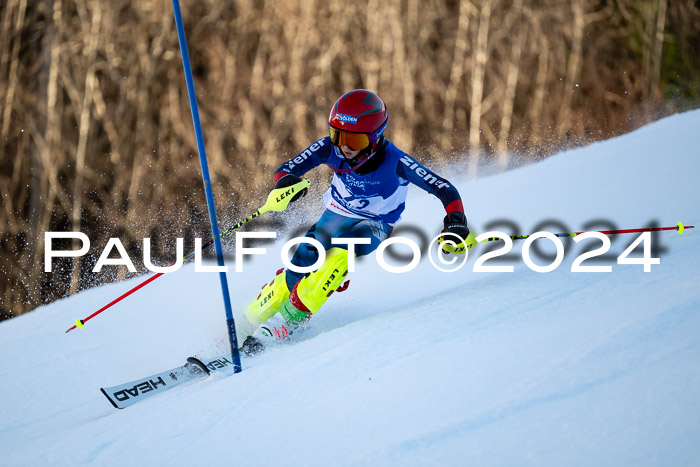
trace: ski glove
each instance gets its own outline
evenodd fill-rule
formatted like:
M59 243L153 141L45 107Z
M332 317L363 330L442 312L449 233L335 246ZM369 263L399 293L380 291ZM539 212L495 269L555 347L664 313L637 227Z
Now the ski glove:
M300 178L290 173L280 178L274 185L274 189L285 188L296 184L302 181ZM306 195L308 188L304 188L303 190L298 193L291 199L290 203L293 202Z
M446 215L443 221L444 227L442 233L448 233L458 235L465 242L470 232L469 228L467 226L467 219L463 212L453 212L447 215ZM449 239L449 236L445 238Z

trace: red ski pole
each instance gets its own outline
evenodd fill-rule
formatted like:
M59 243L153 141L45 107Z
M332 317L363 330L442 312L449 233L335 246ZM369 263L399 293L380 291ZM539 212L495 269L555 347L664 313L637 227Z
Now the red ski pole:
M681 235L685 229L691 229L695 227L691 225L685 226L679 222L676 226L670 227L643 228L631 229L598 231L594 231L605 235L612 235L632 233L663 231L668 231L673 230L677 231ZM552 234L557 237L572 237L589 232L587 231L583 231L581 232L559 233ZM529 235L519 235L509 237L514 240L525 239L531 236ZM499 237L484 239L482 242L501 240Z
M612 235L632 233L650 232L675 230L681 235L684 230L696 227L691 225L685 226L679 222L676 226L668 227L644 228L600 231L595 231L607 235ZM443 242L445 240L439 241L443 250L447 253L452 253L463 254L467 249L471 249L476 243L476 235L470 234L470 238L467 239L468 247L463 243L456 245ZM570 232L568 233L555 233L554 236L559 237L573 237L587 232ZM521 240L526 239L532 235L521 235L509 236L513 240ZM481 243L502 240L500 237L490 237L481 241Z
M223 238L229 235L250 221L256 218L262 214L269 211L284 211L296 193L300 192L309 187L310 183L308 179L303 179L298 183L288 187L276 189L271 191L265 204L259 209L245 219L221 233L219 237ZM91 319L140 289L164 274L161 272L147 279L117 298L82 320L77 318L75 324L64 332L67 333L77 328L83 328L84 323ZM195 256L195 251L191 251L183 260L183 264ZM214 240L212 239L202 246L202 251L214 244Z

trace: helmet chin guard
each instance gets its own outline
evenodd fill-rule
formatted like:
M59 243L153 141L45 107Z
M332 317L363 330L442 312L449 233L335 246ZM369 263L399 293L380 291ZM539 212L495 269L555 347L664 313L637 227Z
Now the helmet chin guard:
M340 173L347 173L352 172L358 169L373 157L376 153L376 151L369 154L363 151L354 158L350 159L345 158L345 161L350 167L346 169L342 169L329 166L333 171Z

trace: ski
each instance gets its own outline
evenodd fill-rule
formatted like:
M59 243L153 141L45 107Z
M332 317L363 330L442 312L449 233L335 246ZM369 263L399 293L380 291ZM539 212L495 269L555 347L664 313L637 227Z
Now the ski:
M193 357L188 358L186 363L179 367L127 383L107 388L100 388L100 390L114 407L118 409L123 409L152 396L163 392L174 387L208 377L213 372L230 370L232 375L234 366L229 356L221 356L211 359L200 359Z

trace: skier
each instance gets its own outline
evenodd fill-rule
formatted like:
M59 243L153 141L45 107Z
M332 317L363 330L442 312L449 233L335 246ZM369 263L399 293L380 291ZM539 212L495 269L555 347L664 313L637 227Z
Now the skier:
M388 122L388 113L384 102L374 92L358 89L346 93L337 100L329 115L329 135L317 141L274 171L274 188L284 188L298 183L306 172L324 163L335 172L330 187L323 196L326 209L316 224L305 235L320 242L326 250L326 261L314 272L306 274L280 269L244 313L255 332L245 340L241 350L248 355L258 353L268 344L283 340L318 311L333 292L347 288L348 282L343 283L347 274L349 256L348 245L332 244L332 238L367 238L370 243L353 245L357 257L370 254L388 237L403 211L409 183L416 185L440 199L446 211L441 232L455 234L465 240L470 233L459 193L449 182L429 170L384 138L384 132ZM316 263L319 253L313 245L301 243L291 261L297 267L307 267ZM307 194L305 189L293 198L292 202Z

